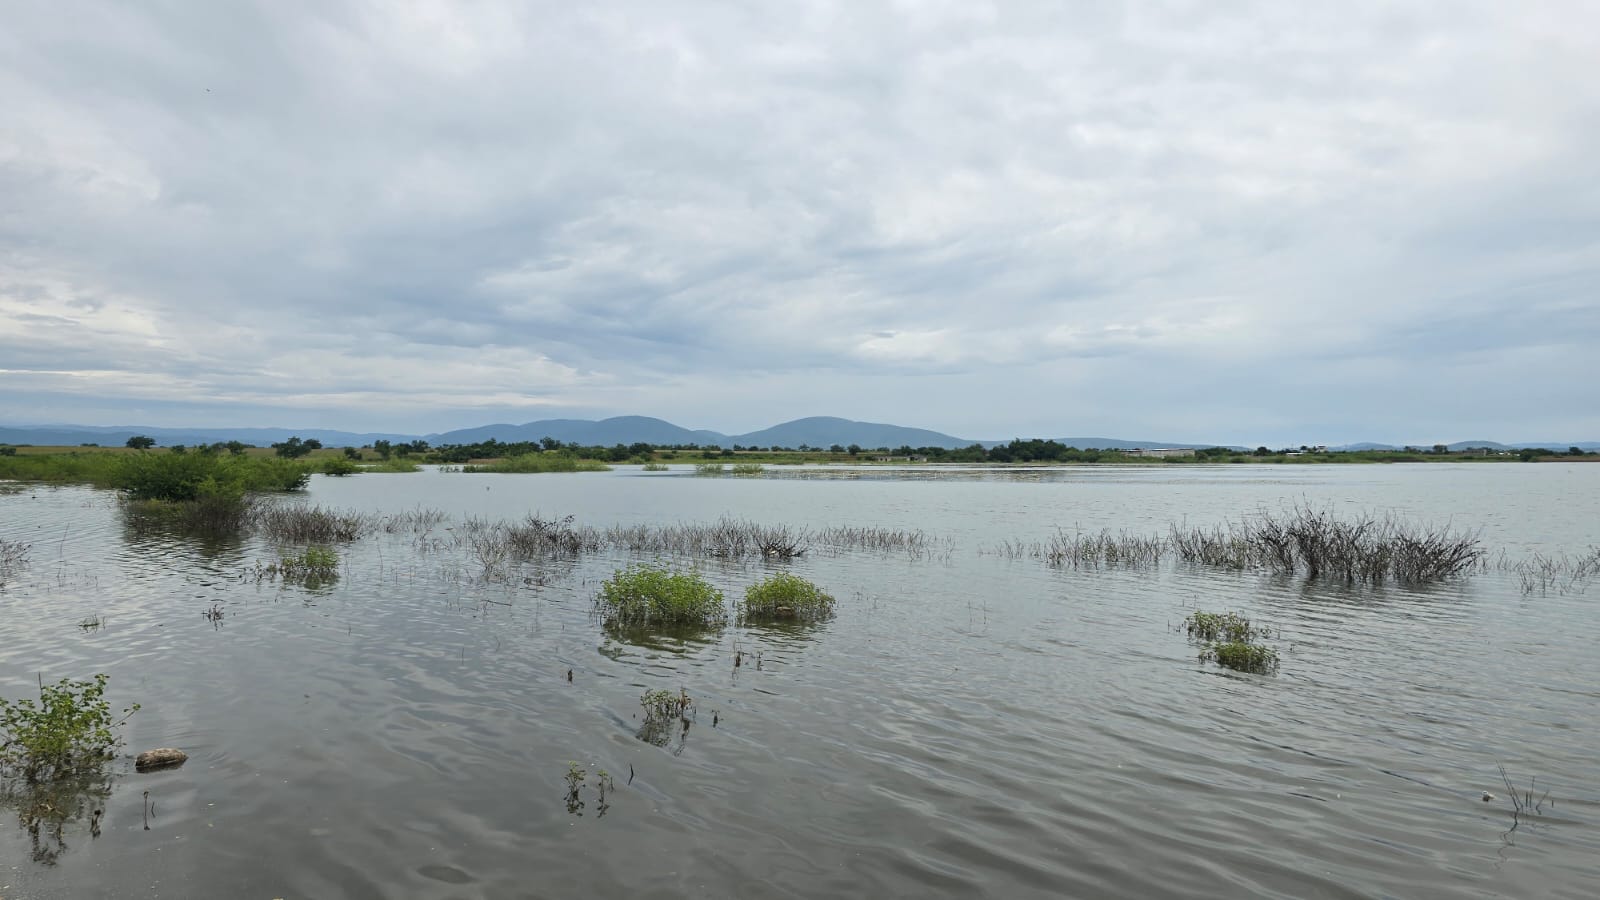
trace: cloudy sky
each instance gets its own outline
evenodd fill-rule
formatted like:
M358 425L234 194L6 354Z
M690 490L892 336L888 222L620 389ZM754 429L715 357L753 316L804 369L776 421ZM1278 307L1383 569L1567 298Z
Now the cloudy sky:
M1458 440L1600 440L1600 7L1591 2L995 2L418 2L101 2L5 3L0 60L0 423L287 425L425 432L498 421L640 413L735 434L805 415L835 415L933 428L966 437L1097 435L1235 443Z

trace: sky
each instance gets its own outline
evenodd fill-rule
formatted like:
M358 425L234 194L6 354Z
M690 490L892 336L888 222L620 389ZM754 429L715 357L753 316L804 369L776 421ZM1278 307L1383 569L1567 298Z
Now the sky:
M1600 439L1600 6L1591 2L980 2L378 2L142 3L4 2L0 79L0 424L274 425L426 433L487 423L640 414L733 434L812 414L891 422L980 439L1075 435L1245 444Z

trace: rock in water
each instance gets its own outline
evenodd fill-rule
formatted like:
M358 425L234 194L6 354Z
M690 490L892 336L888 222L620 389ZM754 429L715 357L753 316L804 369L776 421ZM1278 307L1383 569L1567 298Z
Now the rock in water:
M184 751L174 748L159 748L140 753L136 758L135 765L137 771L144 772L178 766L182 765L187 759L187 755Z

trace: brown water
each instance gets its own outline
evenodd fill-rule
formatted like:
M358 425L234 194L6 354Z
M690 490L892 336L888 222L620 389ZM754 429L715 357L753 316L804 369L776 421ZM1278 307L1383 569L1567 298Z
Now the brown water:
M0 588L0 695L26 697L44 680L110 673L112 702L144 704L127 728L128 750L177 745L192 755L180 770L140 775L123 759L98 838L84 819L67 823L54 865L34 861L28 833L0 818L0 897L201 897L934 896L1592 897L1600 880L1600 586L1525 596L1515 576L1496 570L1426 589L1357 587L1166 565L1155 571L1065 571L995 552L1004 540L1039 540L1059 527L1157 533L1176 520L1202 525L1297 501L1479 528L1486 545L1510 554L1583 551L1600 542L1600 465L1519 465L1070 469L1023 473L776 470L754 480L643 473L507 476L422 473L315 480L303 502L388 513L435 506L451 513L422 552L411 534L376 534L345 547L338 582L315 590L240 577L277 548L254 539L213 545L128 529L110 494L85 488L0 488L0 538L32 542L31 561ZM813 627L734 627L692 640L611 638L589 613L597 581L631 558L608 554L488 576L470 553L450 545L467 516L515 520L532 511L576 515L583 524L705 522L726 514L774 524L859 524L922 529L932 537L927 553L814 552L789 566L839 597L837 618ZM1193 609L1236 609L1279 629L1280 673L1251 677L1200 664L1177 624ZM699 707L693 724L658 747L637 738L642 691L687 689ZM1551 792L1541 815L1515 817L1496 765ZM701 560L702 572L732 597L769 571L763 564ZM564 801L569 761L588 770L579 816ZM602 816L592 783L603 767L617 782Z

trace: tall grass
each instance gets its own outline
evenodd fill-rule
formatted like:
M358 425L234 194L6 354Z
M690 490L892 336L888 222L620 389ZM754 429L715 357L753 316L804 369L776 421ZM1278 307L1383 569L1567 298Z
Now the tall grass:
M1135 536L1103 530L1097 533L1078 533L1070 535L1058 531L1044 548L1043 555L1048 565L1059 567L1096 568L1102 565L1130 567L1158 566L1166 546L1160 537Z
M467 473L545 473L609 471L610 467L604 463L594 460L581 459L556 453L535 453L515 456L481 465L466 465L461 467L461 471Z

